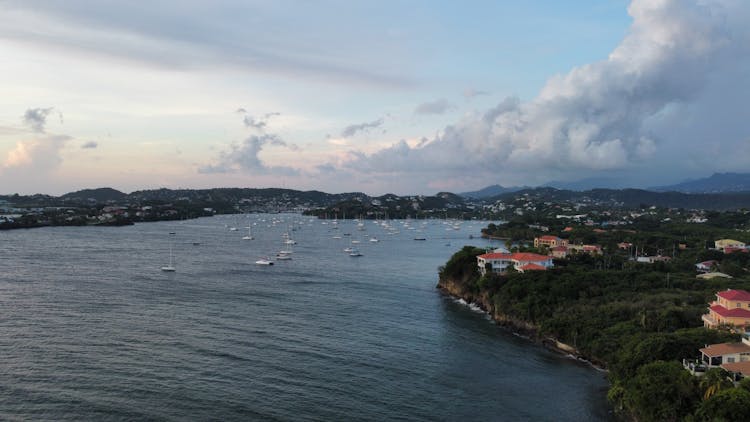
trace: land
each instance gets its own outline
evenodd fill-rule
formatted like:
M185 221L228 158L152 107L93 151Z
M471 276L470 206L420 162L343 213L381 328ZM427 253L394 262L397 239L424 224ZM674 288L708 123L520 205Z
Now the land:
M598 248L574 248L563 258L554 258L554 267L544 271L519 272L512 269L499 273L488 271L482 276L476 257L488 251L467 246L456 253L440 270L438 288L447 294L477 304L501 325L522 333L537 341L580 357L608 370L611 386L608 396L620 417L637 420L733 420L746 414L745 399L750 400L750 381L724 391L716 398L709 398L711 385L695 378L682 368L681 360L696 358L699 349L707 344L738 340L738 336L728 331L704 329L701 317L718 290L750 288L750 254L749 250L716 249L715 240L729 238L750 243L750 213L743 209L729 211L687 210L643 205L635 208L624 206L607 207L600 203L579 204L563 200L558 203L531 203L531 207L501 223L491 224L483 230L483 235L507 239L507 245L512 251L548 254L551 248L534 244L534 239L552 235L570 245L588 244ZM712 270L730 277L699 278L696 263L711 262Z
M265 212L298 212L323 218L442 218L509 221L520 218L528 224L537 223L551 228L565 224L569 220L586 222L591 225L627 225L640 218L643 210L653 216L656 209L659 217L674 219L690 218L699 219L718 215L723 211L750 207L750 192L736 192L692 194L675 192L663 193L631 189L599 189L582 192L549 188L530 188L508 191L492 197L476 198L444 192L429 196L421 195L400 196L392 194L373 196L358 192L332 194L323 192L272 188L161 189L137 191L127 194L108 187L73 192L57 197L43 194L27 195L0 195L0 229L25 228L59 225L124 225L145 221L184 219L219 214Z

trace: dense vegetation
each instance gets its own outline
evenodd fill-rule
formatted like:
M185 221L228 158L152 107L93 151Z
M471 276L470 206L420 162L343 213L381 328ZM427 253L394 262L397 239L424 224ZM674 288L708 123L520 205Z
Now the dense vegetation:
M485 251L467 246L456 253L440 271L439 287L481 305L499 321L510 322L515 328L531 326L538 339L553 338L576 348L582 356L608 369L611 388L608 396L617 411L640 421L661 420L750 420L750 400L750 380L735 388L721 373L711 372L700 380L682 368L681 359L698 357L699 349L707 344L738 340L737 336L723 331L707 330L702 327L701 316L717 291L734 288L750 290L750 253L725 254L705 248L715 239L726 237L747 241L748 233L730 227L747 224L747 217L735 221L731 215L715 215L715 225L642 222L635 230L596 230L581 226L566 234L572 242L601 243L605 254L596 256L580 254L565 260L555 260L555 269L534 272L479 275L475 256ZM672 261L641 265L629 259L633 251L618 249L616 242L630 241L643 250L673 256ZM721 270L736 277L732 279L697 280L694 264L709 259L717 259ZM503 231L515 239L528 241L538 234L522 224L507 224L488 228L493 234Z

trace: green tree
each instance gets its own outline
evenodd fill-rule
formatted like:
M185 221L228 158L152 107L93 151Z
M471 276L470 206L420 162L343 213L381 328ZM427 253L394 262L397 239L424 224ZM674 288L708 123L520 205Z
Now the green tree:
M717 422L746 421L750 420L750 392L742 388L730 388L719 392L701 404L696 413L696 419L700 421L708 421Z
M713 368L708 370L700 380L699 387L703 395L703 400L708 400L714 395L725 389L734 387L732 383L727 377L729 375L727 371L721 368Z
M684 370L678 362L657 361L645 365L638 369L636 375L625 386L623 397L624 403L639 421L675 421L691 414L695 405L699 400L698 390L696 387L694 377Z

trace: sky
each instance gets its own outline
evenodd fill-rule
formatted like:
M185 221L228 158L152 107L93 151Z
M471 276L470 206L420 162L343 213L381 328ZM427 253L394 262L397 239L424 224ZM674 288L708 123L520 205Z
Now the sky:
M470 191L490 185L536 186L555 181L593 180L610 187L650 187L708 176L714 172L748 172L750 165L750 3L745 0L699 0L471 1L233 1L153 0L149 2L0 0L0 194L63 193L85 188L112 187L127 192L152 188L271 187L338 192L417 194Z

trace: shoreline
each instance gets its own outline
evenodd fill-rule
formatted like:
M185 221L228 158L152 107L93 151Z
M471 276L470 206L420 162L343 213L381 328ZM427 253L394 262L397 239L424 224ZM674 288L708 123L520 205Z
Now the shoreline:
M585 364L600 372L606 373L610 372L603 363L598 363L581 353L577 348L562 342L555 338L551 337L544 337L539 335L538 328L529 322L519 320L500 313L489 310L484 301L476 301L471 297L463 297L455 293L445 286L439 283L437 288L443 296L453 299L458 302L463 301L469 309L477 308L500 328L517 336L528 340L533 343L541 346L546 349Z

